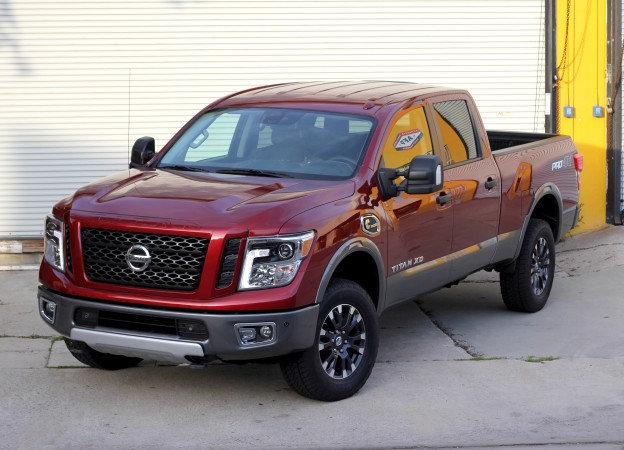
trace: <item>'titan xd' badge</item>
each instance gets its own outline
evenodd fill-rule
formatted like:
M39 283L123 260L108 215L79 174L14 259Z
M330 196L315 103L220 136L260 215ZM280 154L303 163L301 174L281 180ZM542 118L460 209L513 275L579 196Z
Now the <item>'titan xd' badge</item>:
M393 144L396 150L407 150L411 149L421 140L423 136L423 132L418 129L415 129L399 133Z

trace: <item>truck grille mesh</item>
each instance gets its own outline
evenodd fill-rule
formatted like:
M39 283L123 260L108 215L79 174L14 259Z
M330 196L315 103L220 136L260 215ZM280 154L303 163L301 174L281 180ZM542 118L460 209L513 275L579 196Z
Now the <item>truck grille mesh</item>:
M86 274L89 279L100 282L150 288L188 291L197 290L209 242L207 238L127 232L88 228L82 228L81 233L84 265ZM144 246L149 252L151 259L146 269L137 272L132 270L126 260L126 254L131 247L137 244Z
M223 253L223 258L221 264L217 286L218 289L224 288L229 286L232 284L240 247L241 239L239 238L228 240Z

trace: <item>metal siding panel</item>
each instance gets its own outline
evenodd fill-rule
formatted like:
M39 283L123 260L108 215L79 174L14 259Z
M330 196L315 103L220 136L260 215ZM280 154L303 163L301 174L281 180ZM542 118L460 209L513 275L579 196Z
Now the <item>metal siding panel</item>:
M258 85L287 81L346 79L387 79L454 86L469 89L480 107L486 126L499 129L543 131L543 83L544 45L543 0L474 0L388 1L332 0L301 1L281 0L220 1L184 3L141 0L100 2L23 0L6 3L3 18L5 46L0 47L0 228L0 236L41 236L42 218L56 201L89 181L127 167L129 148L138 136L153 135L161 147L197 110L224 94Z

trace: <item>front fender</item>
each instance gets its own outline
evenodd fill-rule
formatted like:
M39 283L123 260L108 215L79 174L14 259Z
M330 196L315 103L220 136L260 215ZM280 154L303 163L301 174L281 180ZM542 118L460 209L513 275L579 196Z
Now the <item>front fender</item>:
M377 268L378 278L378 298L373 300L377 306L378 311L382 311L385 298L386 286L386 277L384 261L380 251L376 245L370 240L364 237L357 237L349 240L342 244L333 255L324 272L318 289L315 301L317 304L321 302L332 277L340 263L348 256L357 252L363 252L371 256Z

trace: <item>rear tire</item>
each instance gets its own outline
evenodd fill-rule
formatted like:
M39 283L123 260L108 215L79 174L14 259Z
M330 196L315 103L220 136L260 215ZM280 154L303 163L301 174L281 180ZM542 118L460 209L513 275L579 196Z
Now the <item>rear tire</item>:
M321 305L316 330L316 337L312 347L302 352L285 358L281 363L281 369L286 382L298 393L306 397L323 401L336 401L350 397L360 390L369 377L377 357L379 338L379 328L376 310L368 293L358 284L350 280L334 279L328 287Z
M133 367L140 363L142 359L120 355L116 355L99 352L90 347L84 342L63 338L68 349L77 360L93 368L108 370L118 370Z
M553 283L555 271L555 244L552 230L546 221L539 219L531 219L528 225L522 247L513 272L500 271L500 283L503 300L508 309L515 311L532 313L540 310L546 305Z

